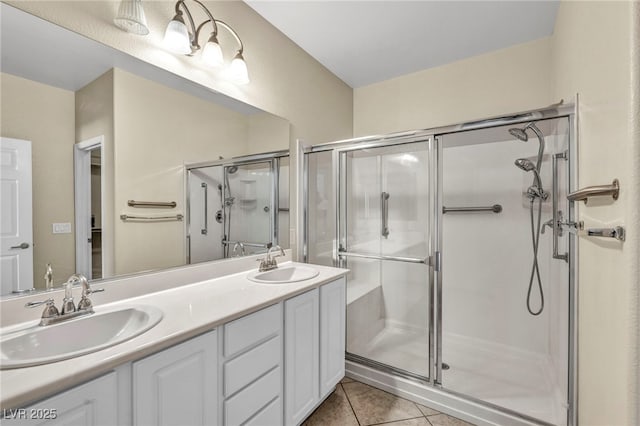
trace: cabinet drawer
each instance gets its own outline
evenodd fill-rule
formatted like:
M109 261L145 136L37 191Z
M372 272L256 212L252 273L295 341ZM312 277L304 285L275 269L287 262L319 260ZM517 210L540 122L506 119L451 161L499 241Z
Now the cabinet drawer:
M224 326L224 356L229 357L271 336L279 333L282 328L282 304L276 304L249 315L233 321Z
M224 403L225 421L225 425L240 425L257 413L271 401L280 396L282 385L282 370L277 367L261 378L247 387Z
M224 367L224 393L227 398L262 375L274 367L279 366L282 356L282 339L281 335L277 335L266 342L254 348L232 360L226 363Z
M277 425L282 425L283 422L282 419L283 410L282 405L282 399L278 397L278 398L273 401L253 418L247 422L244 426L254 426Z

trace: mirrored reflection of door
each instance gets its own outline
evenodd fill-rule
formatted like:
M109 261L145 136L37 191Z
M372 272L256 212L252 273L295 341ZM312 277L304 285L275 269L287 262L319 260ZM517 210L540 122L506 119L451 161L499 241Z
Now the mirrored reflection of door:
M339 246L341 265L351 270L347 282L347 352L352 357L382 364L397 371L425 379L429 377L430 333L429 321L430 305L429 266L425 263L429 253L429 142L418 142L394 146L354 150L340 153Z

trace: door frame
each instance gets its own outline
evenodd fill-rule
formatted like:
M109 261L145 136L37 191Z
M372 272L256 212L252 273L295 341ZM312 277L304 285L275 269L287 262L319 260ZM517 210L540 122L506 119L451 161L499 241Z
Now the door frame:
M104 194L105 184L104 179L105 175L104 136L99 136L81 141L74 145L74 187L75 219L75 254L76 262L75 266L76 272L82 274L89 279L92 279L92 258L90 249L81 249L87 247L87 243L91 238L91 228L80 224L90 224L91 216L91 151L100 149L101 153L100 163L101 169L101 217L104 218ZM102 264L104 265L104 239L101 239ZM104 227L104 219L101 227Z

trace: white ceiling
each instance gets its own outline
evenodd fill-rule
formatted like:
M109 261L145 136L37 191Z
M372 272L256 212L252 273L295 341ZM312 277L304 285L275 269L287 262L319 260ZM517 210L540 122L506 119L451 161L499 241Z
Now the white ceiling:
M291 1L245 0L247 4L351 87L356 88L392 78L548 36L553 32L559 1L522 1L518 0L502 1L404 1L388 0L384 1L298 0Z

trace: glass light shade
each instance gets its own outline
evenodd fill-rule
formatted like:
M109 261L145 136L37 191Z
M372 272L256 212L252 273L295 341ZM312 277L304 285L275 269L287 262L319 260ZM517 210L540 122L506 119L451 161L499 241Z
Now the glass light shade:
M202 60L204 64L210 67L220 67L223 63L223 56L222 51L215 36L214 37L213 33L205 45L202 52Z
M113 22L118 27L127 32L139 35L145 35L149 34L146 17L142 5L141 0L122 0L119 7L118 12Z
M169 23L166 29L163 43L166 49L178 54L191 54L190 39L187 27L177 15Z
M234 82L238 84L245 84L249 83L248 71L247 66L241 54L239 52L231 62L228 72L229 74L229 78Z

